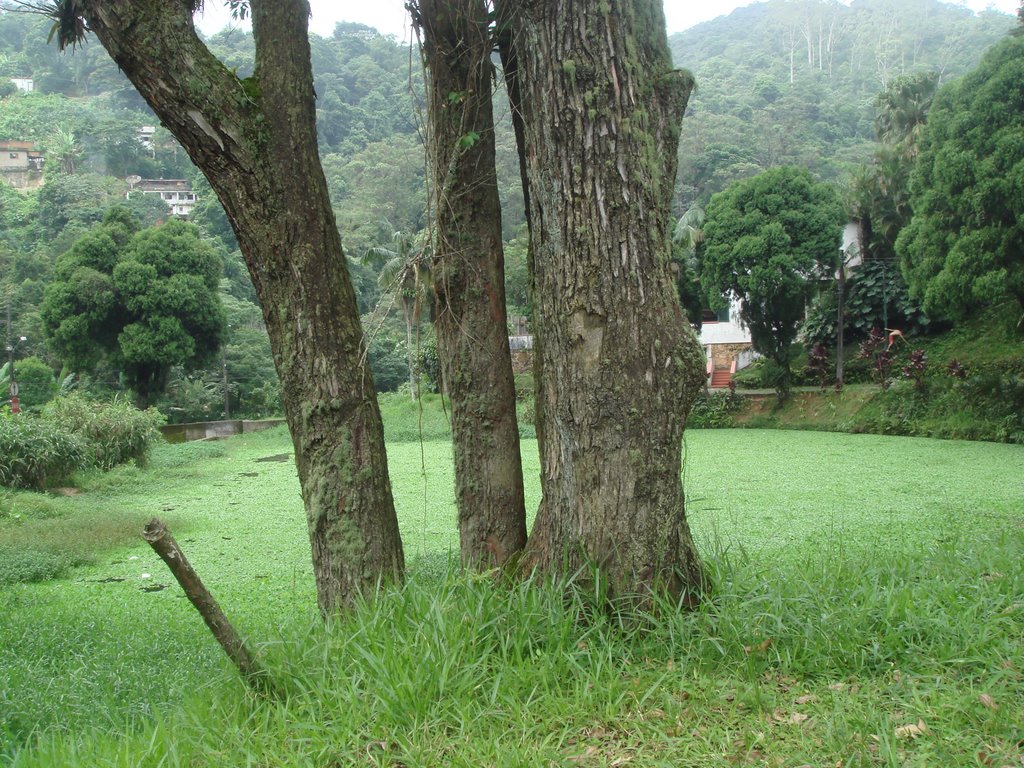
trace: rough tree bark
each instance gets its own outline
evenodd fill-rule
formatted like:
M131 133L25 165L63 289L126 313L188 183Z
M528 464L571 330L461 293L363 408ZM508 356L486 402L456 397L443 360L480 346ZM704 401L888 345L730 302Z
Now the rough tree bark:
M445 383L452 402L452 424L462 564L472 567L500 566L524 547L526 540L523 482L505 304L500 204L496 178L494 132L491 92L494 70L490 57L493 47L484 0L419 0L413 19L422 35L424 61L428 76L428 144L434 226L433 261L438 346Z
M704 362L698 342L682 312L671 282L668 228L680 123L692 86L692 77L671 67L660 0L535 0L529 3L504 1L498 6L520 87L533 254L537 406L542 413L540 439L543 499L524 557L524 565L544 571L573 571L588 564L600 566L614 596L642 597L655 588L697 599L706 582L686 521L681 480L681 439L686 415L704 380Z
M261 303L282 388L307 517L319 604L324 613L335 612L382 580L402 577L403 554L391 492L380 416L365 355L362 329L317 149L313 82L307 32L309 9L307 0L250 0L256 51L255 75L243 81L221 64L195 35L190 1L76 0L70 7L82 15L109 53L210 181L232 224Z

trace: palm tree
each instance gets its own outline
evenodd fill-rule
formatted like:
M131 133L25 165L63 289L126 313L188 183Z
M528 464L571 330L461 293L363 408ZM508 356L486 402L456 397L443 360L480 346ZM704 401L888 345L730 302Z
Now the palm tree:
M676 289L681 303L692 325L698 330L702 324L702 313L706 300L702 293L699 279L700 267L697 255L697 250L704 237L703 227L705 219L705 210L695 201L676 222L672 239L675 246L674 256L677 260L676 269Z
M913 159L917 153L917 141L925 124L932 100L938 86L939 74L932 72L924 72L895 78L875 100L876 115L875 128L879 141L902 149L904 154Z
M688 259L693 259L698 246L703 240L704 236L703 227L705 219L705 210L697 203L693 203L677 221L673 237L673 241L682 248L684 253Z
M431 284L430 255L423 233L413 235L393 228L385 222L392 231L390 246L377 246L367 249L362 262L381 267L377 280L383 292L382 302L398 300L406 330L408 374L412 399L417 399L417 375L414 352L414 329L418 327L423 308L429 305Z
M58 161L61 173L71 175L75 173L77 168L77 163L82 151L73 131L57 128L52 135L48 144L47 153Z

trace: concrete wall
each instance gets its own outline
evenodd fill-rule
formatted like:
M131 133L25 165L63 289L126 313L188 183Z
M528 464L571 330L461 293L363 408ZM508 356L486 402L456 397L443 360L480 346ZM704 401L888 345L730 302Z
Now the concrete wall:
M159 428L167 442L176 443L208 439L220 439L243 433L255 432L285 424L285 419L266 419L264 420L230 420L172 425L166 425Z

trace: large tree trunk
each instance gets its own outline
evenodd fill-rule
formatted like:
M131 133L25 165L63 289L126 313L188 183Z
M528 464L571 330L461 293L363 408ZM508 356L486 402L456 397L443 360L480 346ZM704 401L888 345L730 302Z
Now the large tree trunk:
M702 568L686 522L681 481L681 439L686 415L704 380L704 363L699 343L681 311L669 270L669 205L674 182L680 121L692 87L690 75L671 69L660 0L539 0L499 7L499 16L508 19L521 90L533 252L537 405L542 415L541 460L543 499L525 555L525 564L544 571L574 571L589 564L601 568L614 596L644 596L656 588L696 599L705 584Z
M196 36L188 3L145 0L77 0L90 28L207 178L226 209L259 296L281 384L307 516L320 609L333 613L384 579L400 578L405 565L389 482L381 421L370 373L364 362L364 342L356 304L317 151L313 86L307 30L309 9L307 0L251 0L256 53L254 77L241 81L215 58Z
M496 180L494 130L491 94L493 71L487 9L483 0L420 0L415 20L423 36L423 53L429 79L428 140L432 190L434 286L437 298L436 329L444 379L452 402L452 424L462 563L471 567L502 565L525 546L526 538L523 481L505 303L500 204Z

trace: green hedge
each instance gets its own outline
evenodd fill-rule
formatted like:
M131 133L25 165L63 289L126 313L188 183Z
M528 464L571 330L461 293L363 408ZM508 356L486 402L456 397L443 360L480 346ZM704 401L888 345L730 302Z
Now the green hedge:
M72 394L55 400L45 409L44 416L64 429L81 435L87 443L89 452L89 466L106 471L116 466L132 461L141 466L145 463L154 440L160 437L158 427L165 422L165 418L153 408L141 411L122 398L116 398L111 401L95 401L78 394Z
M140 411L123 399L105 402L91 400L79 393L52 400L40 416L25 414L0 416L0 486L38 490L44 490L67 482L72 474L79 469L95 468L105 471L127 462L145 463L152 444L159 436L158 426L165 420L155 409Z
M9 487L42 490L56 486L66 481L73 472L88 465L88 446L82 437L50 420L26 415L12 415L8 413L0 417L0 485Z

